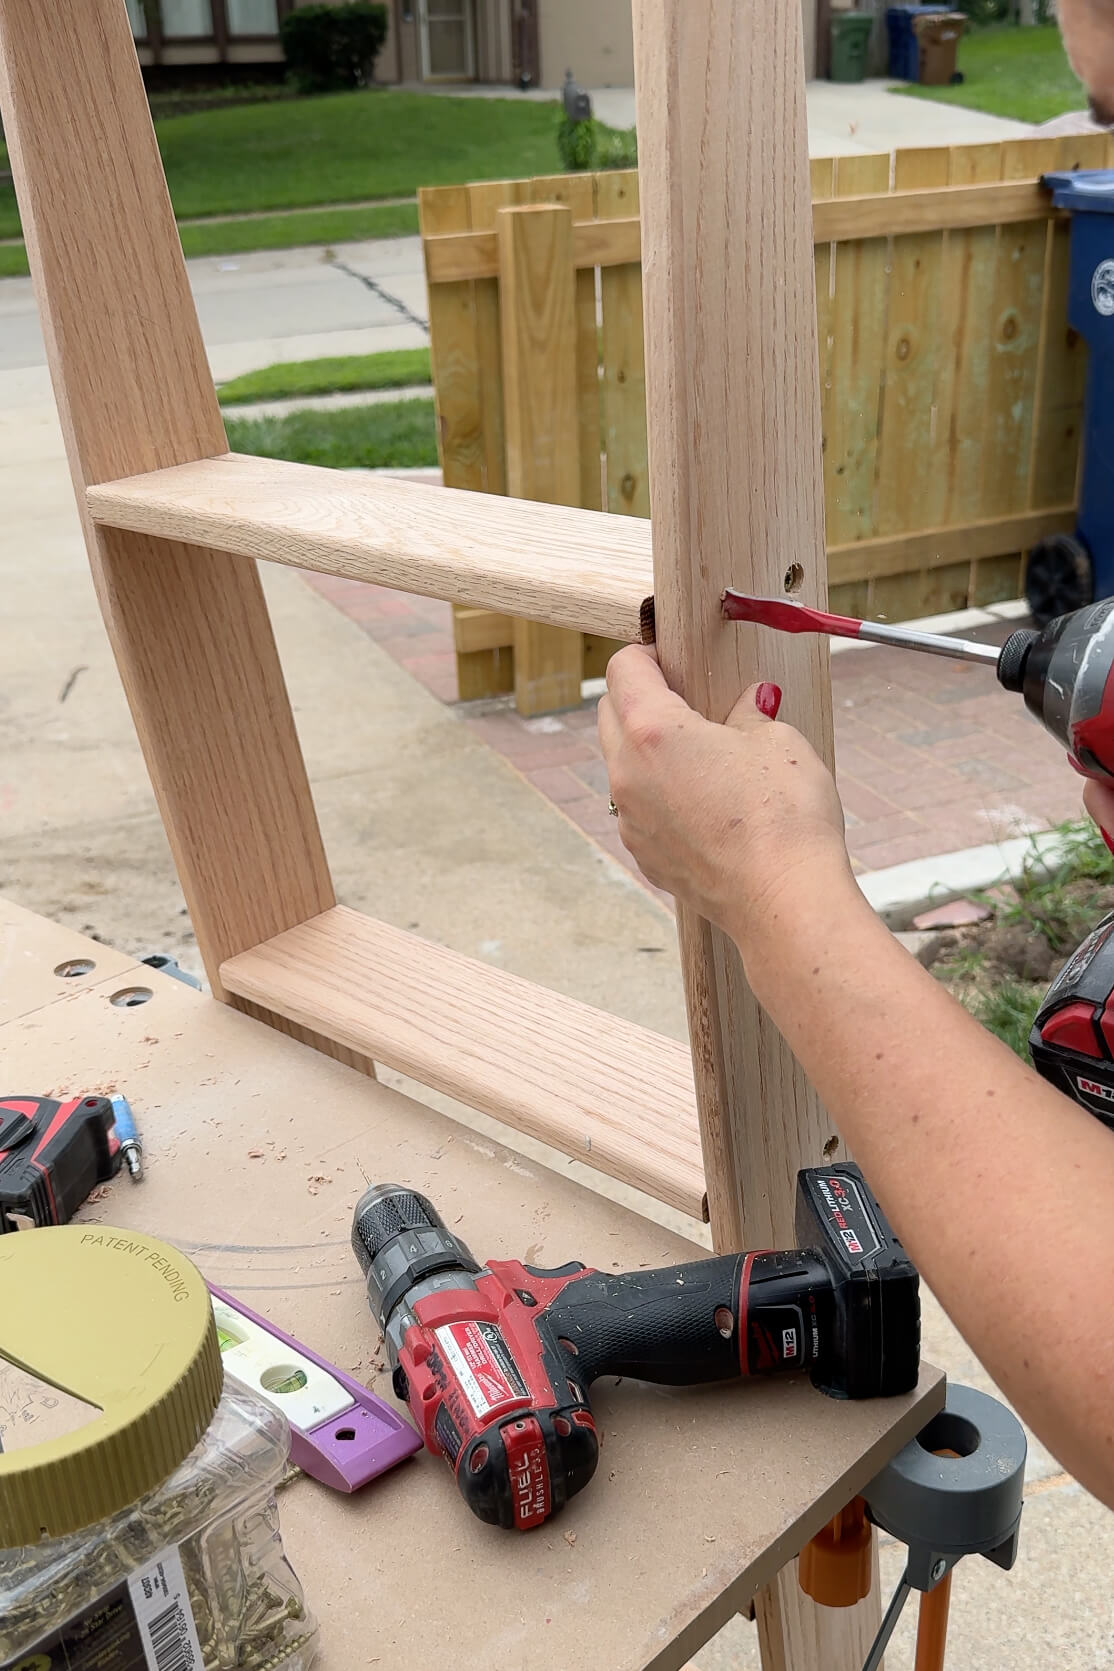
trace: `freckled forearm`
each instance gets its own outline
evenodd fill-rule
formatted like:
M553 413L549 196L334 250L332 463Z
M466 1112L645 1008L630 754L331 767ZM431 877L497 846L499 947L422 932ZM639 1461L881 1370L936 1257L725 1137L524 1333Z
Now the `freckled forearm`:
M851 877L833 872L804 879L735 933L753 988L798 1057L926 1280L995 1378L1061 1461L1107 1502L1114 1503L1114 1424L1108 1392L1114 1384L1114 1312L1109 1275L1114 1266L1114 1136L1047 1084L977 1023L896 941L867 905Z

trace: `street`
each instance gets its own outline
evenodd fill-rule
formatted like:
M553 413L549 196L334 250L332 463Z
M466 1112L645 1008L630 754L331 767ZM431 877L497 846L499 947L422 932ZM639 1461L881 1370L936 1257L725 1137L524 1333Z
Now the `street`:
M214 375L218 381L281 360L364 353L426 344L426 293L418 237L341 245L336 251L313 248L205 258L188 263L191 284ZM30 278L0 280L0 374L45 365L45 355ZM0 411L25 402L21 387L30 391L47 386L33 383L0 388Z

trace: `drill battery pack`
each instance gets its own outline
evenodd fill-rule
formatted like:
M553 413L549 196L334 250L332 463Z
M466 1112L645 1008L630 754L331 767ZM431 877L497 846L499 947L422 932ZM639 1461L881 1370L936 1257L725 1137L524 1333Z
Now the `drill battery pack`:
M1033 1064L1043 1077L1114 1131L1114 912L1099 923L1064 966L1048 990L1031 1031L1029 1043Z

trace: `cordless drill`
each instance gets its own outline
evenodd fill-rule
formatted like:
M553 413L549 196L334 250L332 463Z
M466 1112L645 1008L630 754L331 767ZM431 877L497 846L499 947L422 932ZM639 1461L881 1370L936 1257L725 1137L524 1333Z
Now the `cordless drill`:
M608 1275L574 1262L546 1271L510 1259L481 1266L422 1194L385 1184L367 1190L356 1207L351 1241L367 1283L369 1304L387 1340L396 1394L407 1403L429 1449L447 1458L465 1500L480 1520L522 1531L541 1525L589 1482L597 1466L599 1443L588 1390L604 1374L678 1386L808 1370L815 1385L833 1397L863 1398L909 1392L917 1381L919 1362L919 1278L855 1165L841 1163L797 1174L796 1251L734 1253L657 1270Z
M999 682L1009 691L1022 693L1027 708L1066 749L1071 763L1083 776L1114 783L1114 598L1107 598L1055 619L1039 630L1021 628L1013 632L999 651L996 669Z

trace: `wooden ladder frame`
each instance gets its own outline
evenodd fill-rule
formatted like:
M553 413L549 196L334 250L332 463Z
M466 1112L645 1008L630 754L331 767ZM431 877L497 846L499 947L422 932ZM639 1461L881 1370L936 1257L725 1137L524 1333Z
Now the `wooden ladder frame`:
M701 711L720 720L758 672L786 688L788 714L830 763L832 743L827 653L822 640L762 640L721 622L722 586L778 592L791 564L804 566L803 597L822 605L825 583L813 254L798 0L635 0L653 537L639 520L228 455L123 0L84 0L58 10L35 0L0 0L0 99L52 374L97 591L214 996L363 1068L384 1061L710 1223L717 1248L791 1243L795 1171L832 1151L832 1125L781 1037L750 994L736 950L720 932L684 909L677 914L693 1050L337 906L255 562L270 560L383 583L581 632L638 640L652 593L666 677ZM843 1613L813 1607L788 1569L756 1603L765 1670L854 1671L879 1616L876 1597Z

